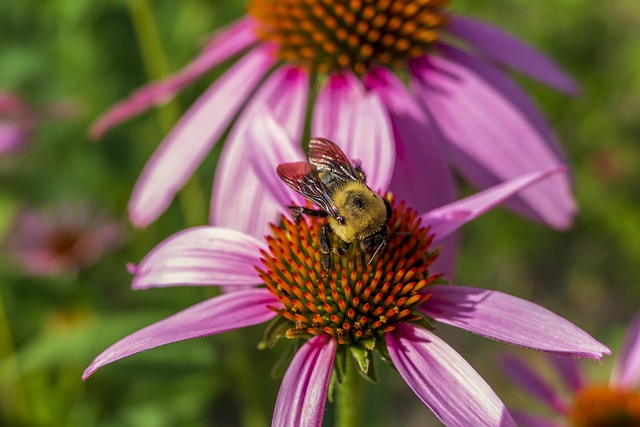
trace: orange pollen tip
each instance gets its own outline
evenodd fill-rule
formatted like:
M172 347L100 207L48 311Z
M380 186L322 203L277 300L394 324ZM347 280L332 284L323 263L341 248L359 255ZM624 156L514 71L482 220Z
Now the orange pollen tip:
M351 345L378 340L400 322L415 321L420 318L417 307L429 298L429 294L419 292L439 276L430 274L428 268L437 256L430 246L432 239L427 229L421 227L414 211L400 203L393 208L388 224L392 231L390 240L382 253L377 255L369 264L371 256L355 243L344 255L332 254L328 271L324 271L319 263L296 262L302 259L320 259L320 247L318 238L309 240L309 236L319 236L323 220L303 217L297 225L282 217L283 228L274 227L269 238L269 250L263 253L262 265L258 270L268 289L282 304L284 308L274 309L291 324L284 335L289 338L309 337L325 333L337 338L340 344ZM331 234L331 247L338 247L341 243L336 235Z
M450 0L379 0L374 2L334 0L251 0L247 11L260 23L256 32L259 39L276 44L279 58L310 70L329 72L349 69L361 75L375 66L391 66L395 64L405 64L407 60L427 52L438 38L440 29L448 22L447 6Z

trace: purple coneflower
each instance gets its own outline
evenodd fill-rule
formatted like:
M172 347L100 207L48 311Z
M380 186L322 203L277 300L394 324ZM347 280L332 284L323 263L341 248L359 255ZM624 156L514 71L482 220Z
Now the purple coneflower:
M469 221L518 192L556 173L557 170L532 173L423 214L406 207L404 202L395 203L389 225L393 236L382 253L367 266L368 255L357 245L341 256L333 255L328 273L321 266L319 249L320 221L303 219L297 224L282 215L281 226L272 225L266 241L235 229L213 226L195 227L176 234L158 245L136 266L132 266L134 289L185 285L239 287L238 291L209 299L129 335L100 354L83 374L85 379L106 364L148 349L178 341L206 336L271 321L263 346L269 346L282 337L294 340L299 347L284 376L275 407L272 426L321 426L333 366L353 357L363 374L368 375L376 349L392 363L410 387L444 424L450 426L515 426L502 402L471 366L436 334L431 322L441 322L508 343L563 355L599 359L610 351L570 322L533 303L495 291L437 283L442 275L432 273L438 250L433 246ZM273 171L268 175L262 165L270 165L281 153L255 150L254 164L264 192L279 193L269 197L279 200L285 187ZM372 186L389 180L389 169L372 164L367 171Z
M301 143L310 104L311 134L337 141L378 138L381 154L398 160L389 187L396 196L422 212L455 200L456 191L451 168L455 168L480 189L538 170L545 170L561 164L563 155L541 113L502 69L511 68L563 92L577 92L576 84L547 58L495 27L449 12L445 0L318 1L252 0L248 15L216 33L193 61L174 75L136 90L130 98L113 106L90 129L96 139L111 127L154 105L165 102L206 72L233 57L238 60L199 98L173 129L147 163L134 188L128 209L132 223L142 228L157 219L237 116L216 170L210 217L212 224L226 226L223 209L240 196L226 192L227 179L240 181L248 188L241 195L251 201L264 197L254 174L237 172L248 156L242 132L257 108L273 111L296 143ZM557 228L568 228L576 210L567 175L558 175L517 195L509 205L519 213Z
M107 251L122 243L122 229L120 224L106 218L104 214L98 214L87 206L74 206L66 204L53 211L40 211L25 209L18 213L14 226L7 239L6 246L25 272L31 275L44 276L67 274L75 274L81 269L96 261Z
M8 153L18 151L24 147L29 138L35 123L35 119L30 109L19 96L13 93L0 91L0 154Z
M609 384L589 383L576 361L565 357L550 357L551 364L565 387L564 391L557 391L536 372L519 359L508 355L502 360L508 375L539 401L558 414L555 421L532 414L513 410L511 411L521 427L631 427L640 426L640 313L629 324L621 349L614 362Z
M78 114L79 109L77 105L70 101L63 101L55 102L40 108L30 105L20 96L14 92L4 91L0 91L0 155L19 151L25 148L34 131L38 124L44 120L51 119L66 119Z

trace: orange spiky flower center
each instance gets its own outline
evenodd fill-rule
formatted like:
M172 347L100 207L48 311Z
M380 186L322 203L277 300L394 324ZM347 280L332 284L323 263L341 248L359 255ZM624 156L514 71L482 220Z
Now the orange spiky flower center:
M640 393L630 390L611 388L605 385L585 388L578 393L570 410L569 416L572 426L579 427L636 427L640 426Z
M422 56L438 38L438 31L447 21L446 7L450 0L253 0L249 6L249 13L261 23L257 36L278 46L278 54L281 60L294 63L307 69L322 72L350 69L361 75L375 65L402 67L408 59Z
M328 334L336 338L339 344L360 345L371 350L382 335L393 330L398 323L408 321L417 321L422 318L416 313L416 308L430 297L424 289L441 275L430 275L429 267L438 255L429 249L434 235L429 235L429 228L421 227L416 212L400 203L394 210L388 224L393 234L383 253L379 255L367 266L370 256L356 244L343 255L332 254L329 272L325 272L321 266L319 240L321 220L303 218L297 225L283 216L283 227L272 226L273 235L267 238L269 250L262 253L264 267L258 270L267 287L285 306L281 309L274 309L287 321L283 333L287 338L310 337L322 334ZM334 235L332 244L337 247L340 243Z

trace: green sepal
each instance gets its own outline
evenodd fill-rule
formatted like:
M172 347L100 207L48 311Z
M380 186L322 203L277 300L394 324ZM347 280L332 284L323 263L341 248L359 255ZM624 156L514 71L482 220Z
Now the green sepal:
M369 356L370 352L366 349L359 346L350 346L349 348L352 356L353 356L357 363L359 370L366 375L369 369L370 364L370 360Z
M344 348L339 348L335 355L334 370L336 374L336 379L339 384L343 382L346 371L346 353ZM343 347L345 346L340 346Z
M262 340L258 343L258 349L263 350L267 348L273 348L277 341L285 336L286 330L290 328L291 322L285 318L281 316L276 316L267 326L264 332Z
M388 350L385 340L380 340L379 344L377 347L377 349L383 361L389 364L395 368L394 364L393 364L390 356Z
M360 372L361 375L368 381L373 384L376 384L378 381L376 366L374 362L374 353L372 352L368 352L368 365L369 367L367 372L365 373L361 371Z
M283 377L283 376L300 346L299 344L299 340L296 340L289 345L287 345L285 350L281 354L277 361L274 364L271 370L270 374L273 379L277 379Z
M337 373L336 369L333 369L331 373L328 389L327 398L329 402L333 403L334 401L334 395L337 381Z
M374 384L378 384L377 369L373 359L373 353L370 353L369 358L370 356L370 367L368 373L364 375L365 379L367 379L370 383Z

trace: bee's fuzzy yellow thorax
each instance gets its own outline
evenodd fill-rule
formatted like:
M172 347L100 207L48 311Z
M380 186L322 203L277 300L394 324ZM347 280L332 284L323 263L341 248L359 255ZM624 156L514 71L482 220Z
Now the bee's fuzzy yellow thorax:
M333 230L339 238L346 242L350 243L357 240L362 240L379 231L384 225L387 219L386 207L381 197L375 193L363 183L355 181L356 182L349 182L335 190L332 196L334 204L338 210L341 216L345 219L345 223L341 224L336 220L332 218L328 219Z

